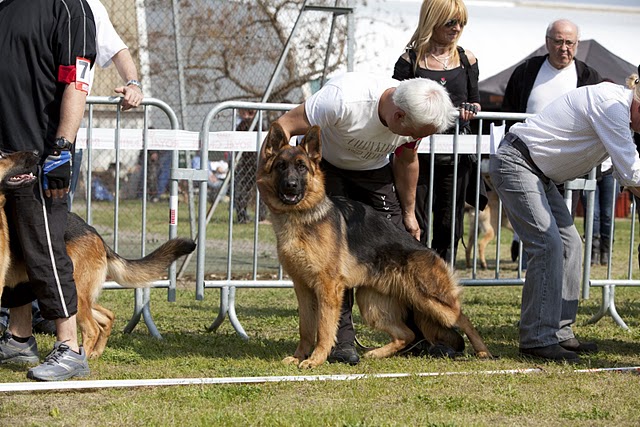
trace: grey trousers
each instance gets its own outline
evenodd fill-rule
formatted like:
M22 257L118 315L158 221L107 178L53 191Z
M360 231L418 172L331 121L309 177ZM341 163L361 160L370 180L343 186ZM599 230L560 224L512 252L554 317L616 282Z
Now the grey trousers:
M574 337L571 326L575 321L577 311L581 277L582 241L567 207L555 184L538 169L527 154L518 149L511 141L503 140L498 150L490 159L490 175L497 192L504 205L512 225L522 241L528 257L528 265L522 297L520 328L520 348L532 348L552 345Z

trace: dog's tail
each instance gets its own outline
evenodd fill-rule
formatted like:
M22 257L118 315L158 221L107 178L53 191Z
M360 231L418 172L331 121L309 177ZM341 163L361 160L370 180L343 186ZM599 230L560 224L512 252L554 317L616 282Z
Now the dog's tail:
M171 263L181 256L191 253L196 248L196 244L192 239L174 238L165 243L148 255L143 258L135 260L131 260L123 258L111 249L107 247L107 256L108 268L107 272L110 278L122 286L127 287L137 288L149 286L150 282L160 279L166 272L166 270Z

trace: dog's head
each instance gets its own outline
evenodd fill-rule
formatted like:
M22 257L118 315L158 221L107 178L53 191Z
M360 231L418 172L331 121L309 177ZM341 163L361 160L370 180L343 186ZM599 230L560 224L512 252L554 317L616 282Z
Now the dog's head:
M21 188L32 184L37 178L34 174L36 165L40 159L36 152L24 151L9 153L0 151L0 193L5 193L14 189Z
M290 145L283 129L278 123L273 123L261 148L258 167L257 182L262 198L270 209L275 212L298 211L312 209L325 197L324 188L324 177L320 169L321 151L320 128L316 126L310 128L300 143L295 146Z

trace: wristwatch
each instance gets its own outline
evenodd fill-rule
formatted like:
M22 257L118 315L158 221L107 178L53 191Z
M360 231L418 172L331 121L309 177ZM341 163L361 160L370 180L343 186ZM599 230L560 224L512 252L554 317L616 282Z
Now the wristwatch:
M63 136L60 136L54 140L54 147L56 151L67 151L71 150L72 146L72 143Z
M137 86L138 88L142 89L142 85L141 84L138 80L132 79L128 81L127 80L126 86L133 85Z

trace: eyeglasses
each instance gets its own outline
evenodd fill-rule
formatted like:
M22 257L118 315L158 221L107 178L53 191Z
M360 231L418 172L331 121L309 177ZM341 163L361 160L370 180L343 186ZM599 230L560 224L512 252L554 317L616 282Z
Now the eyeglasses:
M445 23L444 26L448 28L450 28L454 27L459 24L462 28L463 27L466 25L466 22L464 22L458 19L451 19Z
M576 41L558 39L554 39L550 37L547 36L547 37L555 47L561 47L565 45L570 49L576 46L578 42Z

